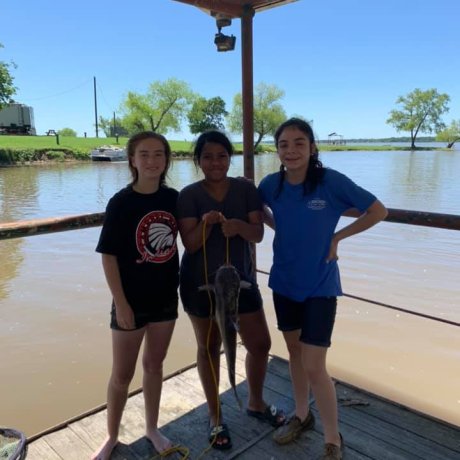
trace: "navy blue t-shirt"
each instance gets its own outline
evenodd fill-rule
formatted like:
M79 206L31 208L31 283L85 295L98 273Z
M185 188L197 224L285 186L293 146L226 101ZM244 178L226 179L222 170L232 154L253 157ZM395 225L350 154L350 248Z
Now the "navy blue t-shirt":
M311 297L335 296L342 295L339 271L336 261L326 262L332 238L341 215L347 209L356 208L363 212L369 208L376 199L374 195L360 187L344 175L332 169L325 169L323 179L313 192L305 194L303 184L293 185L284 180L280 195L276 198L280 177L280 172L266 176L259 185L259 193L263 201L273 212L276 230L273 245L273 265L270 272L269 285L275 292L299 302Z

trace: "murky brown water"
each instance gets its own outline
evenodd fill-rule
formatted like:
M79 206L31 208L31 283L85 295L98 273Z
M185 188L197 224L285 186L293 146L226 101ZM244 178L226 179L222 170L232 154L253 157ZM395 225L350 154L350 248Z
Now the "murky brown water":
M109 294L104 280L99 257L94 251L99 232L97 228L0 242L0 425L18 428L31 435L105 402L106 385L111 365L110 334L108 327ZM460 329L347 298L340 300L338 319L329 361L332 373L337 377L458 425L460 418ZM376 228L342 243L340 258L344 289L348 293L460 322L460 232L447 231L383 223ZM338 154L324 154L324 163L344 172L375 193L390 207L460 214L460 191L455 183L460 167L460 152L450 153L417 152L418 158L402 152ZM102 211L111 194L127 182L126 164L92 164L0 170L0 222ZM165 369L169 373L195 360L195 345L188 319L182 314L178 322ZM272 332L274 354L287 356L280 333L276 329L266 277L262 274L258 280L263 288L267 314ZM188 161L175 162L171 183L178 188L198 177ZM258 268L269 270L271 233L267 232L266 239L258 248ZM272 157L260 157L256 166L259 178L277 167ZM236 158L233 173L240 174L241 162ZM132 388L140 386L139 371Z

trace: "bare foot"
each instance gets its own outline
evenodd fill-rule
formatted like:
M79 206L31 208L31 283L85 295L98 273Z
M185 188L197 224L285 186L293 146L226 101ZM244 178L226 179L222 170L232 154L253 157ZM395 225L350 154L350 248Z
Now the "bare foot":
M153 429L146 433L147 438L151 441L155 449L158 453L161 453L169 449L173 446L172 442L166 437L157 429Z
M93 454L91 458L91 460L109 460L112 452L115 447L118 443L118 440L107 437L101 445Z

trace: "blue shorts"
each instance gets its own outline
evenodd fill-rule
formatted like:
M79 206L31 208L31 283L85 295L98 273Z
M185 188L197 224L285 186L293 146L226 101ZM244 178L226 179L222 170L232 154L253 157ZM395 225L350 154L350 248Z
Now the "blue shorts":
M298 302L281 295L273 292L273 298L279 330L286 332L300 329L300 341L307 344L325 347L330 347L332 334L336 315L337 297L316 297L308 298L302 302Z
M181 300L185 310L188 314L202 318L209 318L211 314L210 301L208 291L198 291L197 289L190 291L182 286L181 284L180 289ZM238 301L238 314L252 313L260 310L263 306L262 298L258 287L256 284L252 284L250 288L241 288ZM212 305L215 306L215 297L214 292L210 291Z

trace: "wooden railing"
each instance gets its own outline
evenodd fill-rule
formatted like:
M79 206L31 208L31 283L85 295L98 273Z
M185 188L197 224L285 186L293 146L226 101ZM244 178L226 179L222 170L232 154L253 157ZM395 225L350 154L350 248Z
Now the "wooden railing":
M74 230L95 227L102 225L105 213L96 213L62 217L38 219L6 223L0 223L0 240L25 237L43 234ZM435 213L388 208L388 217L384 221L396 223L439 228L453 230L460 230L460 216L458 215Z
M44 234L88 228L101 226L103 222L105 213L94 213L81 215L52 218L38 219L0 224L0 240L12 239ZM387 217L384 221L395 223L438 228L452 230L460 230L460 216L456 215L416 211L395 209L389 208ZM382 303L371 299L367 299L344 293L345 296L368 302L387 308L445 323L456 326L460 326L460 323L442 318L420 313L415 311ZM268 273L258 269L257 271L268 275Z

